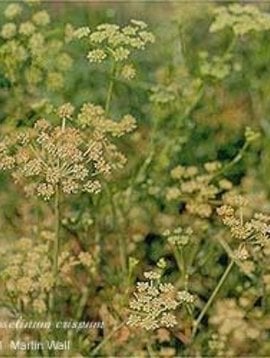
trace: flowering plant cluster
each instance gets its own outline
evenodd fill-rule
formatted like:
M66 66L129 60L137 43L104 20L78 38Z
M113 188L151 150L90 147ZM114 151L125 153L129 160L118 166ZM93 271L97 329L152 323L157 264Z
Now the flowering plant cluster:
M0 264L0 322L30 321L87 323L91 330L57 329L56 325L49 325L45 332L40 329L0 329L0 347L4 356L14 355L9 342L70 341L70 349L59 355L75 357L120 356L137 357L220 356L224 357L269 356L270 272L270 226L269 181L270 165L269 95L270 14L266 4L171 3L150 5L146 2L125 4L44 2L37 0L24 0L1 5L0 26L0 244L3 259ZM58 349L47 350L45 343L36 352L24 351L25 356L59 356ZM90 322L103 323L96 326Z
M145 328L147 330L153 330L159 327L165 327L169 328L177 325L177 320L174 311L180 306L184 304L193 304L195 298L188 291L177 291L173 285L169 283L161 283L160 280L161 276L160 273L154 272L145 272L143 276L150 281L144 282L137 282L137 289L134 295L134 299L130 301L130 309L135 313L131 313L129 317L128 324L132 326Z
M251 5L246 6L242 6L238 4L232 4L227 7L220 6L214 10L215 17L214 21L211 25L210 30L212 33L220 31L227 27L231 29L237 36L242 36L247 34L251 32L255 32L266 31L270 29L270 17L268 13L260 11L260 9L255 6Z
M60 189L65 195L81 192L96 193L100 191L101 185L99 178L102 175L109 175L113 169L122 168L125 163L126 159L118 150L115 144L109 139L109 135L113 137L119 137L133 130L136 122L132 116L125 116L119 123L106 118L101 107L90 104L84 104L74 122L77 127L65 126L65 120L72 121L74 108L69 104L65 104L58 109L58 116L63 124L54 126L50 122L43 119L36 122L33 128L23 130L13 136L5 138L1 144L1 170L11 170L13 178L17 183L25 183L24 188L29 195L36 195L48 200Z
M14 314L20 315L25 314L31 315L36 314L41 316L47 313L49 308L49 297L54 285L54 280L51 269L52 261L50 257L50 249L53 236L52 232L41 232L41 239L36 244L33 239L23 238L17 241L10 251L5 252L8 257L5 268L1 273L1 278L4 282L7 295L10 299L9 303ZM74 269L79 266L83 268L92 275L95 275L97 264L97 256L94 258L92 254L82 251L76 256L68 251L63 251L59 258L59 280L56 284L61 287L69 286L73 288L77 288L75 284Z
M128 25L121 27L114 24L104 24L100 25L93 31L88 27L77 28L74 32L74 37L80 39L86 38L91 45L91 49L86 56L90 63L95 62L100 63L107 59L114 61L112 62L127 63L122 68L122 75L127 78L133 78L135 74L134 70L131 64L128 64L129 58L134 51L139 50L144 50L148 43L153 43L155 39L154 35L147 30L147 24L142 21L132 19Z
M167 200L182 200L185 202L186 208L191 214L195 214L204 217L210 217L213 211L213 203L215 206L215 201L220 194L231 189L233 184L229 180L222 178L220 180L219 176L221 169L221 164L217 162L210 162L204 164L204 172L200 173L198 168L193 166L188 167L184 167L180 165L172 169L170 174L173 180L179 180L181 185L168 188L166 195Z
M0 57L1 75L4 77L6 84L1 92L1 97L5 97L5 113L13 120L21 120L24 115L29 115L29 112L43 109L47 111L50 107L50 96L43 91L48 91L54 93L61 93L64 88L64 75L71 67L73 62L72 58L64 48L64 41L59 38L55 38L50 35L51 30L51 17L47 11L41 8L38 2L34 4L23 2L22 4L18 3L11 4L7 6L4 12L5 21L0 30L1 43L0 44Z

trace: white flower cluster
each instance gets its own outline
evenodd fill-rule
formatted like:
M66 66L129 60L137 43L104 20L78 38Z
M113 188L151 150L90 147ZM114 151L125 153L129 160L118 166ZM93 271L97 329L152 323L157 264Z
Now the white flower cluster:
M131 313L128 320L128 325L143 328L147 330L153 330L161 327L165 327L169 328L177 325L177 321L175 313L176 309L183 305L189 305L194 303L194 296L186 291L177 291L175 287L170 283L160 283L160 272L151 271L149 272L145 272L144 275L148 281L146 282L138 282L134 294L134 298L130 302L130 307Z

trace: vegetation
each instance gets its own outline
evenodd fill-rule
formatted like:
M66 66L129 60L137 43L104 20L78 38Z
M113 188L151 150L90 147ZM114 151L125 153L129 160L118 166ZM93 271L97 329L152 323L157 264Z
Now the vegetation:
M268 4L208 3L128 3L124 4L62 3L58 4L25 0L17 3L2 3L0 22L0 197L1 251L0 278L0 339L3 356L65 357L130 356L137 357L270 356L270 270L270 212L269 159L270 135L268 94L270 86L270 8ZM69 342L68 348L47 344L54 341ZM21 342L17 349L9 342ZM34 347L32 342L44 342Z

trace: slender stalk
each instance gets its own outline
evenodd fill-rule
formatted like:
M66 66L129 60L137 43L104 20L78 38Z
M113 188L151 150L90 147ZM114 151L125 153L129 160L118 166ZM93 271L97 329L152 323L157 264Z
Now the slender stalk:
M182 286L186 289L187 289L187 284L188 276L186 271L186 267L183 250L182 248L175 247L177 248L173 248L173 250L177 265L181 275L180 281Z
M127 270L126 265L126 250L125 245L124 238L122 234L123 233L119 233L118 239L118 243L120 254L120 259L123 272L126 273Z
M96 355L100 350L114 335L116 333L127 323L125 322L123 322L117 326L101 341L90 353L90 355L91 357Z
M182 280L184 288L187 289L187 280L188 278L186 270L186 266L183 250L183 248L178 249L180 252L180 256L182 264Z
M225 173L230 169L242 159L245 153L249 146L249 143L245 142L243 146L233 159L226 164L223 168L214 175L211 181L215 179Z
M106 98L105 110L105 114L108 115L109 114L112 97L115 79L116 68L116 64L114 61L112 64L110 80ZM121 264L123 271L126 272L126 252L124 239L121 233L119 231L118 236L118 243L120 256ZM113 197L113 196L110 189L108 184L106 184L106 188L108 193L112 213L114 230L116 228L117 220L117 212Z
M49 305L50 313L52 316L54 310L55 304L55 294L57 282L58 272L58 257L59 255L60 233L60 190L59 185L57 185L54 201L54 206L55 226L54 230L55 238L54 236L53 255L53 266L52 270L53 274L53 286L52 291L50 295Z
M66 123L66 118L63 118L62 123L61 129L63 133L65 131Z
M89 295L89 291L88 287L84 287L83 290L82 294L78 307L76 314L76 320L78 321L80 320L84 309L87 303L87 302Z
M53 255L53 266L52 270L53 276L53 286L52 291L49 298L49 308L50 316L52 316L54 311L55 305L55 296L57 283L58 273L58 261L60 241L60 222L61 218L60 201L60 186L59 182L56 186L55 190L54 205L54 213L55 225L54 232L55 238L54 236ZM64 134L66 124L66 120L64 117L62 121L61 129ZM58 169L60 166L60 159L58 159Z
M116 68L115 63L112 64L111 75L109 85L106 98L105 109L105 114L108 115L110 108L111 101L112 97L114 84L114 80Z
M124 273L126 273L126 268L127 270L126 263L126 255L127 257L126 250L125 241L122 233L120 229L119 230L117 236L118 245L120 257L121 266ZM113 230L115 231L117 227L118 221L117 209L113 198L113 195L108 184L106 182L106 188L111 208L112 220L113 226Z
M194 324L193 330L192 333L192 338L196 337L195 336L199 325L206 313L209 308L210 307L219 291L226 280L233 267L234 263L234 262L232 259L227 267L210 297L206 304L199 315Z
M76 321L80 321L83 311L87 303L87 301L89 297L89 289L88 287L84 287L82 291L82 295L80 300L79 303L76 313L75 318ZM68 333L68 339L72 342L74 335L74 330L69 330Z
M147 351L150 358L154 358L156 356L154 351L153 350L150 342L148 340L148 343L146 345Z

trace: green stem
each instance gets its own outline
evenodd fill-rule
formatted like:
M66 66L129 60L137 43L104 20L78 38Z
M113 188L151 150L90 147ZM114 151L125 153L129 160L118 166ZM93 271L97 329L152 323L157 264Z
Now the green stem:
M219 291L226 280L233 267L234 263L234 262L232 259L227 267L210 297L206 304L199 315L194 324L193 330L192 333L192 338L196 337L195 336L199 325L206 313L209 308L210 307Z
M57 282L58 272L58 259L59 253L60 235L60 189L58 184L57 186L55 194L54 208L55 224L54 234L55 234L54 240L53 253L53 266L52 270L53 274L53 286L52 291L50 295L49 305L50 313L52 316L55 306L55 294Z
M120 234L119 232L118 238L118 242L120 253L120 259L123 272L126 273L127 270L126 265L126 251L124 239L121 232Z
M80 300L79 303L76 313L75 318L76 321L80 321L83 311L87 303L89 296L89 289L88 287L84 287L82 291L82 295ZM68 333L68 339L72 342L74 334L74 330L69 330Z
M115 63L112 64L111 75L109 85L106 98L105 109L105 114L108 115L110 108L111 101L113 92L114 83L114 79L115 75L116 67Z
M113 62L111 70L111 75L108 89L106 99L105 110L105 114L108 115L109 113L112 97L115 79L116 68L116 64L117 63ZM122 233L118 232L118 243L120 255L121 265L124 272L126 272L126 256L125 243L123 238ZM111 207L113 220L113 225L114 229L116 228L117 220L117 212L112 194L108 184L106 184L106 187L108 194Z
M118 225L118 231L117 235L118 245L120 257L121 267L123 272L126 273L127 268L126 265L126 256L127 258L125 242L122 231L119 226L118 223L119 222L118 218L117 209L114 200L113 195L108 184L106 182L106 188L111 208L112 218L113 230L115 231Z
M257 281L256 276L253 274L249 274L251 273L246 272L243 264L240 260L235 257L234 252L230 247L227 242L222 239L223 238L218 238L218 240L220 244L226 252L229 257L233 258L233 259L237 266L241 268L241 269L250 280L254 283Z
M183 249L181 248L179 249L178 249L180 253L180 257L182 265L182 281L185 288L186 288L186 268L184 256Z
M176 247L178 248L174 248L174 254L178 268L181 274L181 284L186 290L187 286L187 280L186 267L184 257L183 250L184 249Z
M148 340L148 344L147 342L146 346L148 354L149 357L152 358L156 357L155 352L154 352L150 342Z
M65 131L66 123L66 118L63 118L62 123L61 129L63 133Z
M243 146L234 158L229 162L219 171L214 175L211 181L215 179L225 173L242 159L249 145L246 141Z
M90 355L91 357L96 355L100 350L114 335L116 333L126 324L126 322L122 322L122 323L115 327L101 342L102 343L99 343L95 349L90 352Z
M79 304L76 314L76 320L79 321L82 315L84 309L87 303L89 295L89 291L88 287L84 287L83 289L81 298Z

